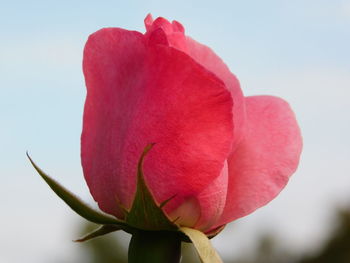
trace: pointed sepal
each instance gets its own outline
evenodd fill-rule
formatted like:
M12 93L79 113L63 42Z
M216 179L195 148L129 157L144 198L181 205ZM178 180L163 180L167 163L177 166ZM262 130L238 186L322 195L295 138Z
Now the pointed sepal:
M119 226L126 226L124 222L118 220L113 217L96 210L92 208L81 200L78 197L61 185L55 180L50 177L39 168L34 162L31 158L27 152L27 156L35 169L44 180L55 193L70 207L78 214L87 220L94 223L101 224L115 224Z
M145 181L142 168L144 159L147 154L152 148L155 144L150 144L145 147L144 151L141 156L138 163L137 182L137 187L136 192L133 203L131 209L126 216L126 223L129 225L139 229L151 231L159 231L163 230L172 231L178 231L178 226L173 223L166 215L162 209L173 197L166 200L160 204L157 204Z
M202 263L223 263L223 262L218 254L211 244L210 241L206 235L202 232L198 230L186 227L180 227L180 231L184 233L192 242L199 256Z
M120 230L122 228L116 225L103 225L89 233L82 237L76 240L73 241L76 242L84 242L92 239L98 237Z

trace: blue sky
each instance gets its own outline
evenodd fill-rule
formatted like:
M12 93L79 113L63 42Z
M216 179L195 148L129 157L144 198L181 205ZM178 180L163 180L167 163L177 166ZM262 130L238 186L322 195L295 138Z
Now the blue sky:
M248 250L262 232L273 229L284 242L297 251L320 244L331 222L332 207L341 204L348 205L350 200L349 158L350 154L350 102L350 4L350 0L242 1L64 1L1 1L0 25L0 149L2 188L0 195L3 225L7 226L0 235L0 262L9 262L47 262L51 258L62 258L61 262L74 262L75 245L69 241L76 236L69 231L79 220L48 188L35 174L25 157L26 149L42 168L85 199L92 203L82 175L79 157L81 122L85 91L81 65L83 46L89 34L103 27L120 27L144 32L143 20L147 13L180 21L185 26L187 34L214 49L224 60L240 80L245 95L268 94L282 97L289 101L296 113L303 133L305 146L300 167L288 186L276 200L253 214L236 222L213 242L222 254L236 256L243 248ZM62 251L68 251L65 257Z

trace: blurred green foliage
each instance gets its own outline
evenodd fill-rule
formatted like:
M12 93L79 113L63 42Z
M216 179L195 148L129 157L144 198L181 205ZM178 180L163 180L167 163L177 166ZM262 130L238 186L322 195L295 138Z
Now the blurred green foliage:
M281 240L277 242L271 234L266 235L260 239L258 248L252 252L253 256L248 260L231 261L226 258L225 262L234 263L350 263L350 209L341 209L336 212L334 224L331 227L332 230L323 245L318 251L310 252L304 255L297 255L292 253L281 244Z
M118 239L118 236L114 234L107 234L107 235L84 242L81 247L82 251L85 255L84 259L85 258L89 260L84 263L127 263L127 252L123 246L120 239ZM88 233L92 231L98 227L97 225L91 223L87 223L82 229L81 233Z
M244 258L237 260L231 260L225 257L224 262L229 263L350 263L350 209L340 209L337 213L333 228L329 236L322 247L318 251L308 253L305 255L296 255L284 248L280 241L277 242L273 235L269 234L265 235L259 240L257 248L253 251L249 252L250 256L243 256ZM127 263L127 250L124 244L128 241L123 239L117 234L108 234L108 235L86 242L81 245L81 253L84 254L84 263ZM183 255L181 263L199 263L196 253L191 244L182 244ZM90 224L86 224L80 232L86 233L96 228L96 225Z
M332 234L328 239L323 248L323 249L314 255L308 256L298 262L303 263L350 263L350 210L342 210L338 211L338 220L337 225L334 230Z

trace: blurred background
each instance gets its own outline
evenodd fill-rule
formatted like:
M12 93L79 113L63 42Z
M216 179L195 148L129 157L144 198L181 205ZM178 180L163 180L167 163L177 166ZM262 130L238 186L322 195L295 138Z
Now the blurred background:
M226 262L245 263L257 262L262 263L272 262L281 263L350 262L350 12L350 0L306 0L186 1L135 1L65 1L8 1L0 0L0 224L0 263L20 263L125 262L129 235L118 232L81 245L71 241L95 226L87 224L58 199L31 167L25 155L27 149L32 157L45 171L88 202L94 205L84 181L80 161L80 139L83 105L86 93L81 67L83 47L89 34L103 27L119 27L144 32L143 20L147 13L180 21L185 26L187 34L211 47L227 64L238 77L245 95L269 94L283 97L292 105L300 124L304 139L304 149L299 169L286 188L274 201L250 215L229 224L221 234L213 239L213 243ZM190 246L185 246L184 262L198 262Z

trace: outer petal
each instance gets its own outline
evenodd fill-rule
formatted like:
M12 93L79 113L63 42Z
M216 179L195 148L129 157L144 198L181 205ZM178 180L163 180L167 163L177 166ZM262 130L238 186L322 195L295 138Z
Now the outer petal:
M130 74L138 75L143 70L144 64L138 63L146 58L146 50L142 34L121 29L108 28L100 30L90 36L84 49L83 68L87 90L83 120L83 130L81 138L81 158L84 175L92 195L97 202L100 208L104 211L122 218L123 214L119 206L123 204L117 195L117 190L120 186L118 180L118 168L121 156L117 156L119 153L119 137L126 136L127 130L121 128L116 132L120 122L125 122L125 127L131 118L122 112L115 112L114 108L117 109L121 103L125 108L129 104L133 105L137 102L130 102L129 96L137 90L132 83L137 83L138 79L130 76ZM118 93L117 87L122 87L127 85L131 88Z
M187 50L188 54L196 60L196 61L215 74L225 83L225 85L230 92L233 100L233 110L234 132L234 140L232 148L232 152L235 151L243 136L245 127L245 108L244 97L238 80L235 75L231 73L229 69L219 56L218 56L208 47L204 45L197 42L191 38L187 36Z
M224 210L225 206L228 187L228 166L226 161L222 170L221 175L214 180L207 188L198 195L198 198L201 209L201 214L200 218L195 227L198 229L205 231L209 230L218 220L221 216Z
M228 159L229 171L229 184L226 202L226 206L222 215L216 226L222 225L244 216L252 212L272 200L285 186L289 178L296 169L298 164L302 146L302 138L294 114L287 103L279 98L268 96L255 96L246 98L247 114L247 128L245 136L236 152Z
M176 209L171 212L171 218L178 218L177 223L181 225L188 225L193 226L197 229L205 231L210 229L217 221L220 217L223 211L225 206L226 196L228 184L228 168L226 161L220 175L214 180L199 194L196 197L192 196Z
M145 24L147 31L146 36L151 38L153 34L159 36L159 28L164 32L167 38L167 44L184 52L190 56L207 69L216 75L224 82L226 87L231 93L233 101L234 140L232 152L236 149L244 133L245 111L245 107L243 94L239 84L239 82L235 75L231 73L229 69L219 56L217 56L213 50L189 37L184 35L184 27L179 22L175 21L171 23L167 20L161 17L160 17L153 21L152 15L148 15L145 20ZM164 44L163 39L157 41L160 41Z
M120 217L122 216L117 207L117 200L127 208L131 205L135 190L137 161L145 146L152 142L156 144L145 160L144 169L146 180L156 200L160 202L176 194L176 197L164 207L168 213L192 196L196 196L220 174L225 160L231 149L233 136L232 109L232 99L221 80L201 66L184 53L167 46L156 45L148 46L140 33L116 29L104 29L90 36L84 51L84 71L88 93L85 106L82 139L82 163L85 176L92 194L102 210Z

